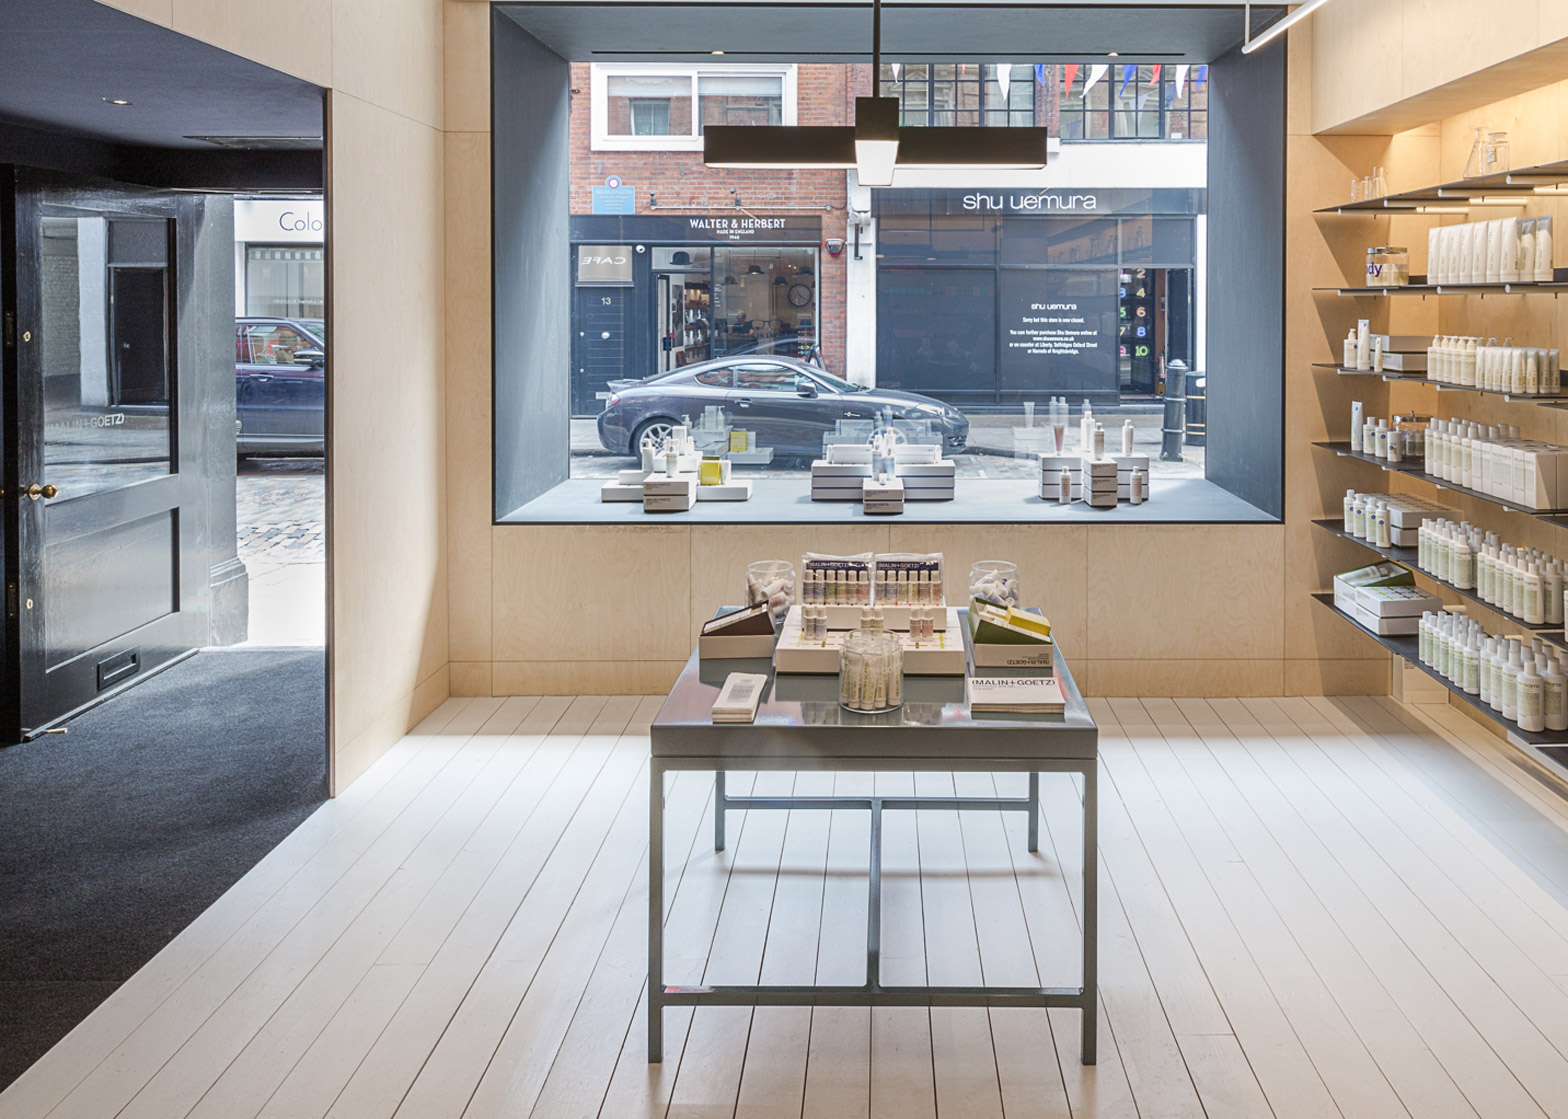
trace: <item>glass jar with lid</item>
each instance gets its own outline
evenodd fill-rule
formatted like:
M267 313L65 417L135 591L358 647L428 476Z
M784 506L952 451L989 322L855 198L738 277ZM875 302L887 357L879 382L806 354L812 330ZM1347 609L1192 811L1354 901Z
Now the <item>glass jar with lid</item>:
M1407 286L1410 282L1409 255L1408 248L1401 246L1383 246L1366 249L1366 287L1379 287Z

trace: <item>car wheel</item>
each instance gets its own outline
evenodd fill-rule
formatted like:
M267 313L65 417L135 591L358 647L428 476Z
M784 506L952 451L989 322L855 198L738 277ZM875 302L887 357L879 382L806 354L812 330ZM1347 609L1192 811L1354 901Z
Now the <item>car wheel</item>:
M655 451L672 436L675 425L670 420L660 419L652 419L641 424L633 434L630 454L640 458L644 448L650 445Z

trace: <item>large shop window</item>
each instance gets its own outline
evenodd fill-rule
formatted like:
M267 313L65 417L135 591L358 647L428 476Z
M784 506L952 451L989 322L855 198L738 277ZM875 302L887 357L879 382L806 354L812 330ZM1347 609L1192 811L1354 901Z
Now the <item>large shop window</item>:
M654 65L594 65L591 69L591 146L593 151L701 151L703 128L707 125L795 124L795 67L791 65L716 65L699 67Z
M538 151L509 150L511 132L541 119L512 109L541 94L496 90L497 519L659 523L626 493L667 459L678 427L693 435L695 452L728 461L728 477L751 496L680 511L681 518L742 522L845 520L864 514L832 501L819 464L881 432L920 446L951 472L953 500L905 504L910 519L1008 522L1084 516L1044 497L1042 455L1055 456L1058 424L1067 458L1098 445L1117 455L1128 437L1152 497L1143 505L1109 514L1131 520L1269 520L1277 516L1281 456L1269 418L1281 416L1280 315L1255 280L1220 306L1210 296L1234 276L1249 275L1282 243L1283 124L1213 133L1225 116L1207 66L936 63L887 65L878 76L911 127L1046 125L1056 135L1129 140L1111 151L1064 145L1035 185L1014 175L901 174L897 186L866 191L843 170L708 170L696 156L706 124L772 125L796 122L803 125L842 123L873 75L868 66L579 65L566 72L593 95L566 99L558 124L540 134L562 148L557 190L542 195ZM1217 172L1225 185L1228 254L1245 245L1246 260L1213 259ZM1238 96L1283 108L1283 87L1263 82L1262 94L1238 84ZM1281 182L1259 172L1259 144L1277 153ZM668 149L630 161L616 152ZM518 197L540 209L508 211Z
M245 305L247 315L290 318L323 319L325 312L325 286L324 253L322 247L292 245L252 246L245 250Z

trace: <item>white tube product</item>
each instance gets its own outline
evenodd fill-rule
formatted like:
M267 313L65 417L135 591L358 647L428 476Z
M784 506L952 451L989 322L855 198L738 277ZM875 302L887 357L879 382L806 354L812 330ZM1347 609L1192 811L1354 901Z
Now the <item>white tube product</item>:
M1471 249L1470 283L1484 283L1486 279L1486 266L1487 236L1490 223L1486 222L1472 223L1473 233Z
M1555 279L1554 265L1552 227L1553 218L1549 217L1536 218L1535 233L1534 278L1536 282L1551 282Z
M1518 266L1520 250L1520 218L1504 218L1502 222L1503 240L1501 252L1501 269L1500 278L1502 282L1516 282L1521 278Z
M1356 440L1363 427L1365 420L1365 409L1362 401L1353 401L1351 405L1351 423L1350 430L1352 434L1352 441Z
M1500 282L1502 269L1502 219L1493 219L1485 223L1486 237L1486 255L1485 274L1486 282L1493 283Z
M1357 325L1356 369L1362 371L1370 370L1371 353L1370 346L1370 324L1368 319L1360 319Z
M1440 262L1440 244L1442 231L1441 227L1435 225L1428 231L1427 252L1427 284L1433 284L1439 282Z

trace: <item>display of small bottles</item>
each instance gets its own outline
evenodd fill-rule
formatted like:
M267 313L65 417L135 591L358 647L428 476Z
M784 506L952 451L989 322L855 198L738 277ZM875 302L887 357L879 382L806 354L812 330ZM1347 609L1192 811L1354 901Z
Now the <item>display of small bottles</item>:
M1568 676L1564 673L1563 653L1536 637L1528 647L1518 638L1489 634L1476 621L1462 614L1428 612L1422 615L1419 628L1419 659L1461 691L1473 696L1527 732L1568 730Z
M819 605L868 605L872 602L870 572L864 568L857 570L808 568L801 585L802 591L800 602L808 604Z
M1436 336L1427 351L1427 378L1438 382L1520 395L1559 395L1562 389L1559 349L1514 346L1508 338L1500 346L1497 339L1462 336Z
M1445 226L1434 226L1428 233L1428 284L1469 284L1553 281L1554 275L1552 217L1532 218L1510 217Z
M940 604L944 603L941 569L928 566L914 569L901 567L896 569L886 568L879 564L876 574L876 601L888 605Z
M1424 429L1414 423L1407 427L1402 417L1394 417L1392 422L1364 414L1363 405L1360 401L1352 403L1351 436L1352 447L1360 452L1395 463L1423 457L1426 452L1426 435Z
M1442 518L1423 522L1418 533L1417 567L1461 590L1472 591L1479 600L1529 624L1559 624L1563 622L1565 566L1561 560L1531 547L1519 548L1466 521L1457 523Z

